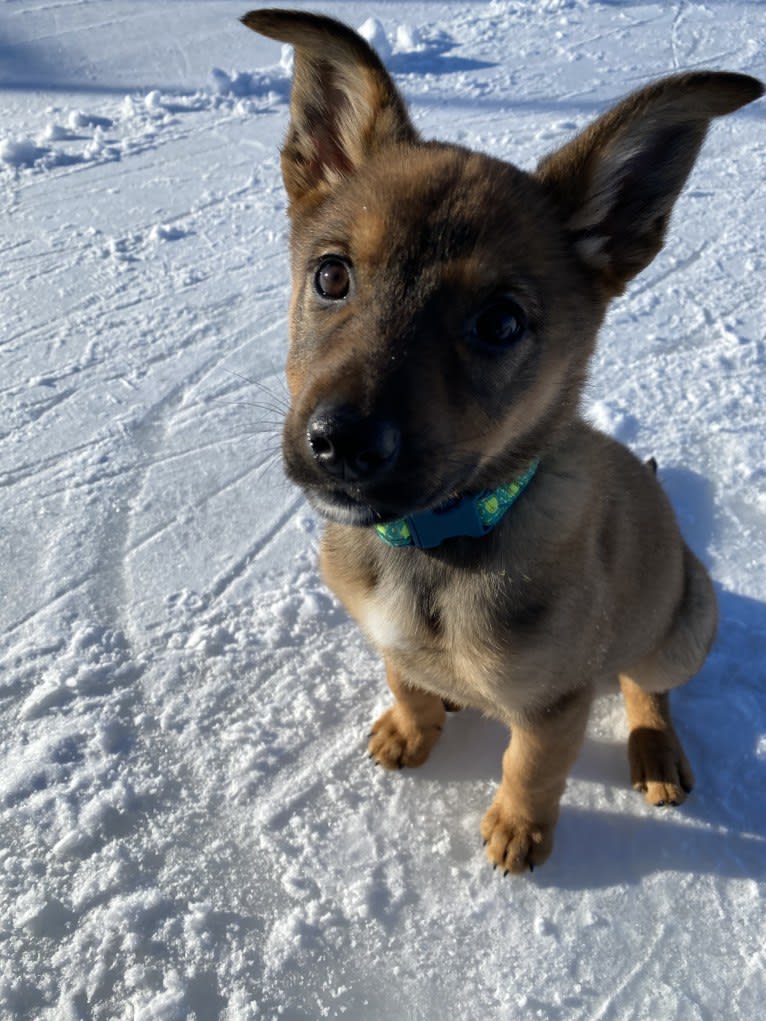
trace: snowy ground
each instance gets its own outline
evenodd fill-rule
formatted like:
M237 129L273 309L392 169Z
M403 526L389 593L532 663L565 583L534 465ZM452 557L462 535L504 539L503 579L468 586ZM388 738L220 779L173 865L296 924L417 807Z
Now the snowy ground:
M683 810L651 811L627 785L622 708L616 700L601 701L565 797L554 857L531 878L502 880L483 860L477 826L498 779L505 732L469 711L456 716L424 769L396 776L372 769L364 753L366 727L387 702L380 665L322 586L314 563L319 524L283 478L278 458L287 286L284 203L277 167L289 85L277 48L237 24L247 0L7 0L0 9L0 442L0 1018L152 1021L346 1018L756 1021L766 999L766 488L764 103L716 124L680 205L667 249L615 307L604 331L588 397L592 419L645 455L654 453L689 540L714 572L723 612L720 639L700 677L674 700L699 785ZM325 3L315 5L358 26L376 14L393 46L389 61L424 133L473 145L528 167L622 93L662 72L705 66L766 73L766 11L761 3L493 2Z

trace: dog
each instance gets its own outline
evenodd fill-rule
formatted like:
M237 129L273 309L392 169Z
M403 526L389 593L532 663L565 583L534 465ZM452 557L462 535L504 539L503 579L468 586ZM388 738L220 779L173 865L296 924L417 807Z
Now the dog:
M743 74L704 71L673 75L632 93L530 172L460 146L420 139L398 90L373 49L352 29L328 17L283 10L256 10L241 18L246 27L295 47L289 130L280 158L291 223L290 343L286 371L291 402L282 433L285 470L326 522L319 556L323 577L382 656L394 703L373 725L368 754L386 769L420 766L443 731L445 708L471 706L508 724L512 737L502 761L502 780L481 825L487 857L507 874L532 870L548 858L568 772L581 747L594 695L621 687L628 712L630 780L652 806L680 805L694 784L693 774L671 720L668 693L701 669L718 626L716 600L707 572L685 543L653 468L581 419L579 405L591 355L608 305L662 248L672 209L713 120L762 96L763 84Z

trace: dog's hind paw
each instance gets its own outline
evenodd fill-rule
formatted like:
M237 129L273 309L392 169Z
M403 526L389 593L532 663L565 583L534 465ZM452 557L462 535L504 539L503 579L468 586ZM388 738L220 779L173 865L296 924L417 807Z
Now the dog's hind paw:
M420 766L426 761L442 730L441 722L421 724L404 711L400 705L396 705L383 714L373 725L368 745L368 752L377 763L390 770Z
M673 730L669 731L637 726L629 735L628 752L632 784L634 788L643 792L647 802L656 807L680 805L694 786L694 776L679 740Z
M484 840L486 855L493 866L502 868L507 873L520 874L532 870L547 859L552 851L554 825L534 823L509 811L496 801L485 814L481 824L481 834Z

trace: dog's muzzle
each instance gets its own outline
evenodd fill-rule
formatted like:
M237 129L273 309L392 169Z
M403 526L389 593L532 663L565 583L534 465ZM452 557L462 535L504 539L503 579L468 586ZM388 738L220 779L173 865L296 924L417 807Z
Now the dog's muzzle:
M394 467L398 458L401 444L401 435L397 426L389 420L377 416L365 417L351 406L322 404L315 411L307 425L307 441L313 458L318 467L334 480L361 486L379 483Z

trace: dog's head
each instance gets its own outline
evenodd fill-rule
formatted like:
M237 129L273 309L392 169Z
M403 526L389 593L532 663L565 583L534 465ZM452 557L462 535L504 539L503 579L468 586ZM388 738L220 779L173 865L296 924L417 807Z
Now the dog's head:
M290 205L293 284L287 380L293 402L283 430L286 471L325 516L341 523L368 525L436 506L451 496L504 484L560 440L575 415L589 360L607 304L660 250L674 202L694 162L711 118L734 110L762 94L761 83L739 74L684 74L660 81L627 98L529 174L501 161L455 146L421 140L391 79L373 50L354 31L330 18L269 9L244 16L246 26L296 47L290 128L281 160Z

